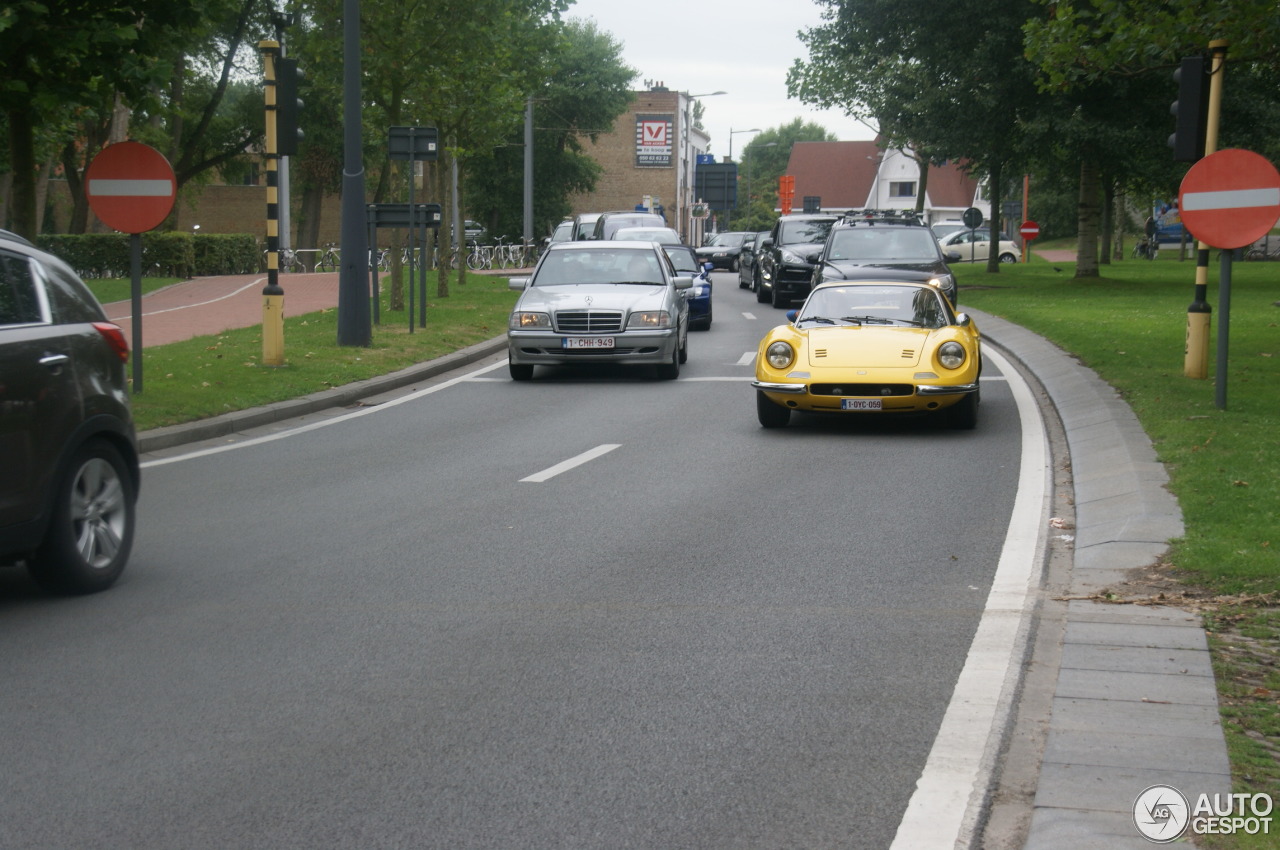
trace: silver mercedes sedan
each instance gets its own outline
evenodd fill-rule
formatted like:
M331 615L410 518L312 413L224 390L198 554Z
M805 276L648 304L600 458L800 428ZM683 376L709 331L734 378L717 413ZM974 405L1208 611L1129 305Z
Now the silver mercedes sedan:
M543 255L530 278L511 278L510 288L523 291L510 316L508 334L510 375L515 381L531 380L535 366L577 363L656 364L659 378L675 379L687 358L688 294L694 278L678 275L658 242L618 241L555 242Z

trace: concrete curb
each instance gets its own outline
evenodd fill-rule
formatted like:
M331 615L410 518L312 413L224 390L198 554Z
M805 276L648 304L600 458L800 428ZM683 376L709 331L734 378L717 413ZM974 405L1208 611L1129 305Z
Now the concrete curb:
M1065 623L1049 721L1024 850L1138 850L1152 845L1138 830L1134 808L1138 795L1153 785L1173 785L1193 803L1200 793L1231 793L1230 765L1218 710L1217 691L1203 625L1197 615L1177 608L1118 604L1076 598L1047 604L1065 605ZM1136 416L1113 389L1064 350L1025 329L980 311L969 311L991 343L1038 378L1062 422L1072 466L1076 524L1068 597L1088 597L1123 580L1127 571L1153 564L1185 530L1179 505L1167 488L1168 478Z

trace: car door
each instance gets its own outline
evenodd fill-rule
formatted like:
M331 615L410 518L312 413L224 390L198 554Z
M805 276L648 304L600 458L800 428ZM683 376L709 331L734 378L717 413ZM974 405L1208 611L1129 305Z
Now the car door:
M989 236L987 231L978 230L960 232L954 237L950 249L959 252L962 262L971 262L986 261L989 250Z
M63 333L68 329L52 322L52 310L39 264L23 255L0 251L0 459L0 529L32 520L40 513L62 447L80 420L80 401L74 361L74 342Z

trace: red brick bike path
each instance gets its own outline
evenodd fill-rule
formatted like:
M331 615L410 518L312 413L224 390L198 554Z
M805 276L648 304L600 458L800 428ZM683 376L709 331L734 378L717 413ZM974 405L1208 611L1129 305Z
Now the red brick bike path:
M142 299L142 339L144 348L261 324L263 299L262 292L267 280L265 272L259 274L194 278L147 294ZM281 274L278 281L284 292L283 312L287 318L336 307L338 303L338 272ZM119 301L104 305L108 318L122 327L133 349L132 301Z

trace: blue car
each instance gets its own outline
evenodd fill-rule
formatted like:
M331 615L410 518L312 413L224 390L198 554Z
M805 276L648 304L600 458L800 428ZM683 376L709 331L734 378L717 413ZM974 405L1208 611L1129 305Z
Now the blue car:
M700 262L694 249L686 245L676 245L664 244L663 247L679 275L694 276L694 285L688 292L689 318L691 329L709 330L712 320L712 284L709 273L715 266L710 262Z

